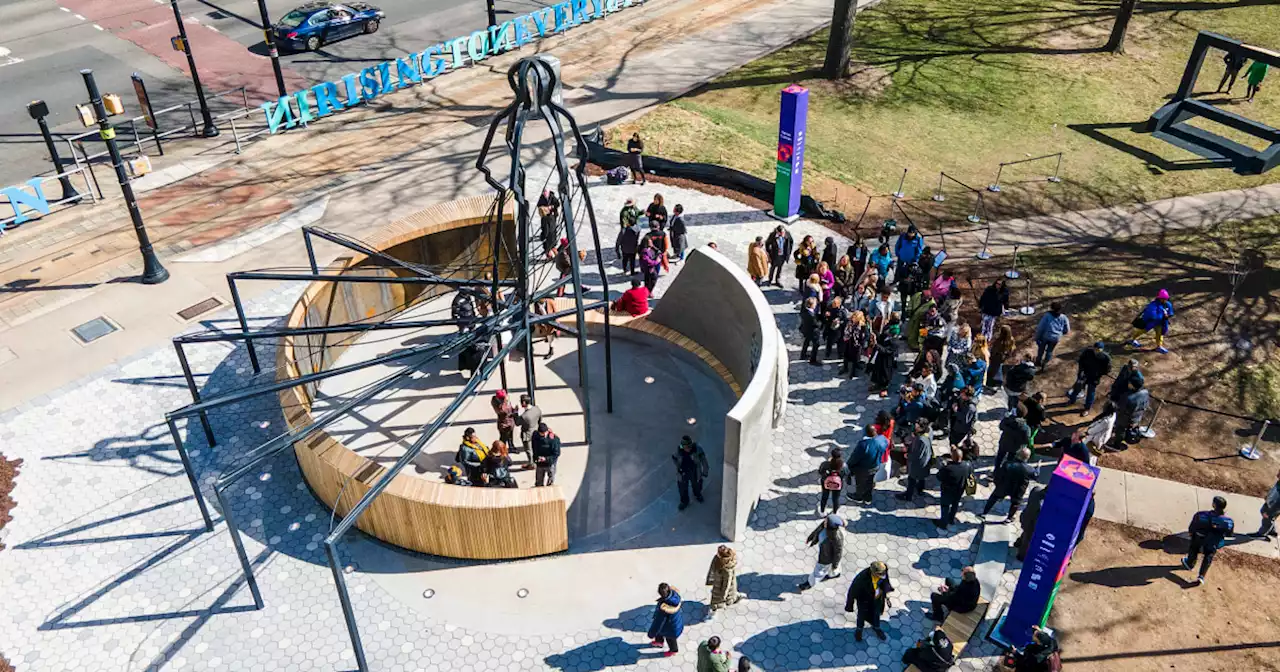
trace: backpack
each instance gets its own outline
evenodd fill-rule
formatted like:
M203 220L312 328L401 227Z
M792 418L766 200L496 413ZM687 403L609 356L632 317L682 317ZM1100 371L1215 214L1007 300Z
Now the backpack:
M830 491L837 491L843 489L843 482L839 472L833 471L826 476L823 480L823 489Z
M629 170L623 166L619 166L606 172L606 182L610 185L621 185L629 179Z

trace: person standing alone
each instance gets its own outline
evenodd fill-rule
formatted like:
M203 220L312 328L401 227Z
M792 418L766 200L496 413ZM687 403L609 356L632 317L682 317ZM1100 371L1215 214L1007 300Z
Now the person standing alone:
M647 180L644 173L643 156L645 146L638 132L634 133L627 143L627 149L631 164L632 176L632 183L636 184L638 179L641 185L647 184Z
M1203 584L1208 570L1217 552L1225 543L1225 538L1234 534L1234 521L1225 515L1227 500L1221 496L1215 496L1212 501L1212 510L1200 511L1193 516L1188 529L1190 540L1188 555L1180 560L1184 569L1190 570L1194 568L1198 556L1203 555L1198 574L1193 584L1198 586Z
M676 204L673 211L673 215L670 221L669 230L673 253L679 261L683 261L688 247L687 230L687 226L683 218L684 209L682 204Z
M1037 347L1035 364L1038 368L1042 368L1053 358L1053 353L1062 337L1070 333L1070 322L1067 316L1063 314L1061 303L1053 302L1050 307L1050 311L1043 316L1039 322L1034 337Z
M881 627L881 617L888 601L888 594L894 590L888 577L887 566L884 562L874 561L868 568L861 571L854 579L847 594L845 612L856 612L855 641L863 641L863 624L870 624L877 637L885 641L887 637Z
M704 452L698 444L689 436L685 434L672 460L676 464L680 497L679 511L687 508L689 504L689 490L692 489L694 498L699 502L703 502L704 498L702 493L703 481L709 474L709 465Z
M807 590L825 578L837 578L840 574L840 565L843 555L844 542L843 533L845 522L843 518L833 513L825 518L808 536L806 542L809 547L818 546L820 552L812 573L797 587L800 592Z
M1170 322L1174 315L1174 308L1170 300L1170 293L1165 289L1160 289L1155 300L1151 301L1137 318L1132 323L1133 331L1128 345L1133 348L1140 348L1141 344L1137 339L1144 334L1153 331L1155 335L1156 353L1167 354L1168 350L1164 345L1164 339L1169 330Z
M536 467L535 478L535 486L549 486L554 484L557 463L561 453L561 440L550 431L547 424L540 423L533 438L532 456Z
M768 255L769 267L768 282L782 288L781 278L783 267L793 253L794 241L788 230L782 225L778 225L765 241L765 249Z

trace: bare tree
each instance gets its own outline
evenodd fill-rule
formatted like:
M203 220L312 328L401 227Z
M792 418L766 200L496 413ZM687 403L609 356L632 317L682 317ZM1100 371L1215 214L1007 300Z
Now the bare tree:
M1123 54L1125 40L1128 28L1136 8L1137 0L1122 0L1108 41L1105 49L1115 54Z
M830 32L824 66L824 76L829 79L841 79L849 72L850 54L853 44L852 36L857 6L857 0L835 0Z

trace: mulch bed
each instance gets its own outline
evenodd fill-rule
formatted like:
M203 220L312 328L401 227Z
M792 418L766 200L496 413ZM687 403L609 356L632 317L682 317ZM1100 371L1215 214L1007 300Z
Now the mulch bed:
M10 512L16 505L11 495L22 460L9 460L0 453L0 531L11 519ZM14 672L14 669L5 657L0 654L0 672ZM0 543L0 550L4 549L4 545Z

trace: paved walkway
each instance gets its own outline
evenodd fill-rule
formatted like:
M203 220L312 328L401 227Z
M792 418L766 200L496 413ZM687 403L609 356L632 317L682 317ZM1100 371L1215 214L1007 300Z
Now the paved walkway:
M716 633L769 670L895 669L902 649L929 628L923 613L929 591L974 558L984 486L949 534L930 524L939 511L932 495L920 507L895 501L896 483L881 488L871 509L843 509L851 522L843 577L799 595L792 589L815 559L802 540L815 523L816 467L830 447L852 445L859 426L890 402L868 395L864 380L835 380L833 364L818 369L796 361L794 291L766 289L792 354L790 406L784 426L775 434L772 484L760 501L741 544L741 588L750 598L713 622L706 621L702 580L717 539L673 537L660 525L615 550L596 550L495 567L455 562L436 563L359 538L341 547L366 649L374 670L444 669L669 670L673 665L642 646L655 582L666 579L684 590L690 620L679 665L689 667L695 642ZM171 349L158 346L0 416L0 442L26 462L15 495L19 504L0 561L0 593L8 598L0 616L5 652L22 672L71 669L169 670L174 669L315 670L352 668L346 633L318 541L329 528L329 512L307 492L292 457L281 457L230 494L266 599L266 609L253 611L223 524L205 534L162 423L163 413L187 400ZM744 264L746 243L771 228L773 221L735 201L662 187L670 202L687 205L693 246L715 241L723 253ZM209 451L197 435L188 437L204 487L242 452L284 429L277 407L268 398L213 417L222 445ZM899 592L887 619L888 642L854 643L841 603L853 572L878 558L887 562ZM251 382L245 351L218 346L192 354L207 389L227 389ZM607 241L624 197L647 198L652 187L599 187L592 192ZM249 311L262 322L283 314L301 289L297 284L277 288L250 302ZM1000 404L990 396L982 401L977 440L987 455L994 453ZM989 668L995 652L990 643L974 642L959 667L968 672ZM1138 515L1138 493L1117 509L1104 489L1099 495L1102 519ZM994 598L1006 602L1019 571L1013 561ZM1186 519L1181 509L1152 528L1180 529ZM814 224L798 222L796 234L832 235ZM486 585L485 600L474 600L477 581ZM658 518L675 517L669 497ZM437 592L429 601L421 596L424 581Z

